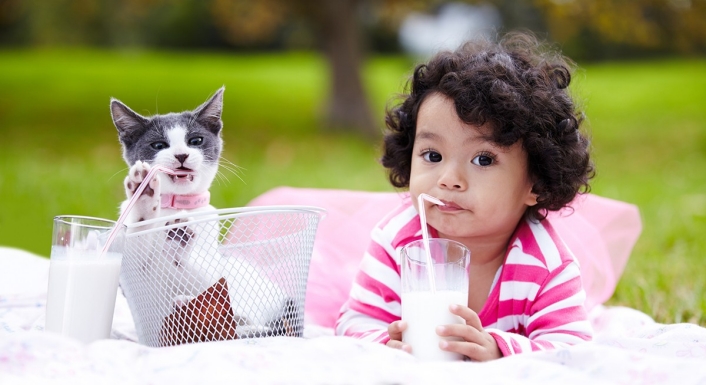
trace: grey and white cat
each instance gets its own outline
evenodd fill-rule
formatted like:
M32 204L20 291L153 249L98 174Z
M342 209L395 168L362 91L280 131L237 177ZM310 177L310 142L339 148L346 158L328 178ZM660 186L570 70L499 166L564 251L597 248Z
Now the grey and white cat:
M204 103L192 111L156 115L148 117L140 115L118 100L111 99L110 108L114 124L118 131L124 158L130 169L124 181L126 199L121 205L121 214L151 168L157 165L185 173L176 177L159 171L139 197L126 218L126 224L141 231L156 229L140 236L139 242L148 245L145 253L138 253L140 267L132 270L128 279L154 283L150 306L162 318L202 293L222 277L227 278L232 308L241 325L267 325L281 316L284 308L291 305L277 286L244 261L230 260L224 264L219 251L219 229L215 221L201 221L205 218L218 218L214 207L208 203L208 191L217 173L223 142L221 138L224 87L219 89ZM245 299L255 298L257 292L274 294L272 300L261 304L248 303ZM133 286L121 276L121 284L127 297ZM216 267L229 266L228 271L221 271ZM188 203L181 206L175 203L183 199ZM192 216L200 219L194 222Z

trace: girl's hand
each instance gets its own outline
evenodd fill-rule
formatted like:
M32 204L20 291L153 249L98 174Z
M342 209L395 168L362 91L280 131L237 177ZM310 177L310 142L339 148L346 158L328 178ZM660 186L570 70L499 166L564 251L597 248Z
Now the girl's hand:
M412 350L410 346L402 342L402 333L407 327L407 322L399 320L391 323L388 327L388 333L391 339L387 342L387 346L405 351L410 354Z
M466 321L465 325L459 324L439 326L436 331L438 335L446 337L458 337L463 341L442 341L439 346L442 350L454 352L462 354L475 361L486 361L503 357L501 352L494 338L483 329L481 322L476 312L466 306L456 305L451 305L449 309L452 313L461 317Z

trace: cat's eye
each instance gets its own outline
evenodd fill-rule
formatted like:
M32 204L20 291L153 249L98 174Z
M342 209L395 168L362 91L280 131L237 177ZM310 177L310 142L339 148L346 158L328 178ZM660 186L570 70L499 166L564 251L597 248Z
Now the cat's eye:
M168 148L168 144L166 142L160 141L158 142L154 142L150 144L151 147L156 150L162 150L166 148Z
M188 144L192 146L198 146L202 144L203 142L203 138L201 137L196 137L189 139L189 140Z

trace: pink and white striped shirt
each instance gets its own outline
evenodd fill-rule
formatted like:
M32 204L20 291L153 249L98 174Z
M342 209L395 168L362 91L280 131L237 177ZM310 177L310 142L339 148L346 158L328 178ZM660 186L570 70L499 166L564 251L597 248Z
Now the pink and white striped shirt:
M504 263L497 272L486 303L478 315L485 330L493 336L504 356L571 345L592 339L592 330L584 305L585 297L579 267L571 252L547 221L537 222L523 220L518 226L509 243ZM336 334L385 343L390 339L386 327L401 316L399 250L408 243L421 238L421 228L418 213L408 196L401 206L394 210L373 229L371 243L363 258L348 299L344 304L336 324ZM437 236L436 230L430 227L430 236Z

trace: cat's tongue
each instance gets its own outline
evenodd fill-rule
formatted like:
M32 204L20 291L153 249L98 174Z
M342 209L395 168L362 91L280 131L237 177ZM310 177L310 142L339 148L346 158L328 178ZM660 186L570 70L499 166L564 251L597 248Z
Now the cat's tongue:
M182 167L172 170L166 170L165 168L165 173L167 173L172 182L176 183L180 182L184 183L188 182L192 182L194 178L194 173L192 169Z
M188 173L181 171L177 171L177 173L169 176L173 182L178 183L192 182L194 178L194 174L192 173Z

